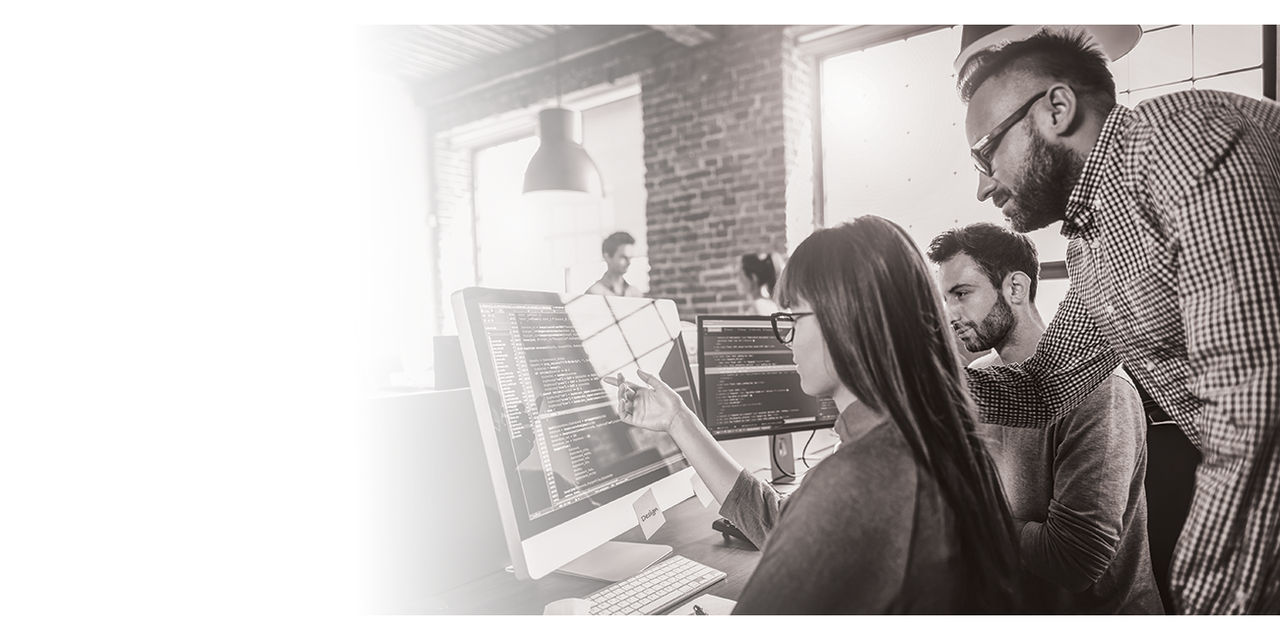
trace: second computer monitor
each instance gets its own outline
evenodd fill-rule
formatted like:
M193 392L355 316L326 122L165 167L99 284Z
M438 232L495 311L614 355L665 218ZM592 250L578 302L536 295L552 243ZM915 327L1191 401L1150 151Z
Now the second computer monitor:
M776 340L769 316L750 316L709 315L698 317L697 349L703 421L714 438L722 440L831 427L839 414L831 398L815 398L804 393L800 385L800 378L789 347Z

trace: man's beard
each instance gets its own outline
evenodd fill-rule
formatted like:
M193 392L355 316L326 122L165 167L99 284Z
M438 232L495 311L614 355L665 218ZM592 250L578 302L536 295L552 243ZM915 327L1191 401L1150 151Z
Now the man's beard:
M960 328L968 328L972 334L970 338L960 338L969 352L981 352L1002 346L1014 324L1014 319L1011 308L1001 295L997 295L997 299L992 309L980 323L966 323Z
M1003 210L1013 229L1019 232L1027 232L1045 227L1064 218L1068 200L1083 168L1084 161L1071 150L1063 146L1048 144L1036 129L1032 128L1027 168L1023 173L1016 192Z

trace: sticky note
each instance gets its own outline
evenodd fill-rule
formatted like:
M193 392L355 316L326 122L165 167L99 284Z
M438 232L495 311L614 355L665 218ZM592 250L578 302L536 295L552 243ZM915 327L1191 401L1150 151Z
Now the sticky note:
M645 539L649 539L665 522L665 517L657 502L651 488L650 489L645 491L633 505L637 518Z
M707 507L716 501L713 495L698 474L694 473L691 480L693 491L703 506Z

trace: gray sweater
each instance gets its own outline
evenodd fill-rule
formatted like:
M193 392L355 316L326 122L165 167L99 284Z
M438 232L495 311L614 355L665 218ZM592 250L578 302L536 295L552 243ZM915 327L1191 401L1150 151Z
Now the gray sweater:
M739 597L734 613L802 614L823 613L958 613L965 586L953 516L934 478L917 463L900 431L891 423L872 416L857 402L842 412L837 427L843 446L809 471L802 485L785 502L769 485L742 471L720 510L763 550L761 560Z
M1071 613L1164 613L1150 564L1144 483L1146 468L1146 425L1140 397L1132 383L1118 372L1100 384L1077 409L1045 430L982 424L978 430L994 460L1018 527L1023 568L1046 581L1047 600L1037 605L1045 611ZM1002 363L997 357L984 357L969 366L978 367Z

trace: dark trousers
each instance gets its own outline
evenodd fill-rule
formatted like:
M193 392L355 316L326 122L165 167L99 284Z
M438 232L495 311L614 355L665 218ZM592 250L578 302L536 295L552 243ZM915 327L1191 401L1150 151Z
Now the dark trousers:
M1153 572L1166 612L1173 613L1170 596L1170 564L1173 551L1188 513L1194 488L1195 470L1201 459L1200 453L1190 442L1175 422L1139 387L1148 421L1147 445L1148 453L1145 487L1148 509L1149 546Z

